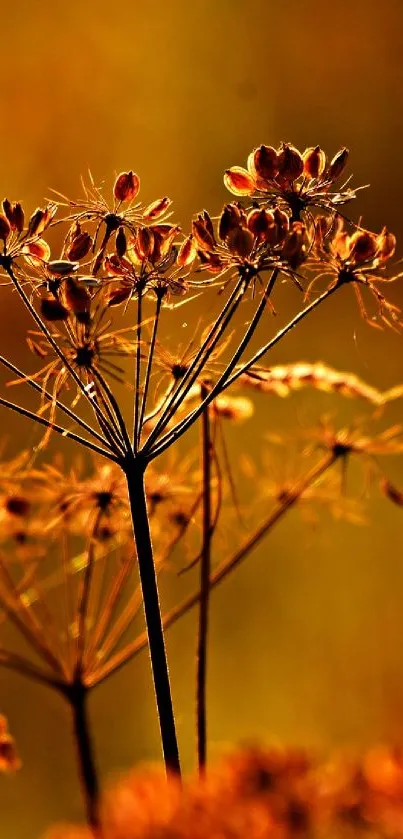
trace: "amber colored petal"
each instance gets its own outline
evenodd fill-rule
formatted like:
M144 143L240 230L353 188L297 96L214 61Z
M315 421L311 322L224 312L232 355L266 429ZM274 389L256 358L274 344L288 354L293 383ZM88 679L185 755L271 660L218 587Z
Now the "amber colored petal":
M143 212L143 216L145 220L154 220L160 218L166 211L172 202L167 196L164 197L153 202L147 206Z
M45 241L41 239L37 239L36 241L25 244L22 250L23 254L27 256L28 259L31 259L34 264L41 264L44 262L48 262L51 254L50 247Z
M119 175L115 182L113 192L115 199L120 202L135 200L140 188L140 178L132 171L124 172Z
M184 241L181 245L179 249L177 258L177 262L180 267L185 267L191 264L194 260L197 254L197 252L193 236L189 235Z
M225 171L224 178L224 183L227 189L233 194L239 196L248 196L253 194L256 190L256 183L254 178L244 169L241 167L235 166Z
M330 180L331 182L335 182L340 176L346 167L349 153L349 150L346 148L342 148L334 157L331 162L328 169L325 174L326 179Z
M262 145L254 150L249 156L247 165L249 171L253 178L259 177L264 180L267 181L273 180L277 175L279 168L279 164L277 151L272 147Z

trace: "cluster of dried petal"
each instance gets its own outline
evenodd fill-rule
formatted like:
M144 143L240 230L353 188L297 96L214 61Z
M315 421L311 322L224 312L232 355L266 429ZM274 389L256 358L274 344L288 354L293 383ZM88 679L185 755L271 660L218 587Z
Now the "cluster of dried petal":
M234 166L226 170L224 177L225 186L233 194L239 197L269 198L274 195L281 195L294 212L299 203L299 209L316 204L321 206L344 203L354 197L354 192L349 190L331 195L329 191L340 177L346 166L348 157L348 149L342 148L328 164L325 152L319 146L309 147L302 153L290 143L282 143L278 149L264 145L254 149L249 155L246 168ZM299 202L295 201L297 195Z
M358 837L365 835L378 836L384 839L400 839L403 835L403 756L400 748L378 745L352 759L341 754L322 760L303 750L250 748L236 753L201 779L190 779L182 788L174 777L165 778L161 771L135 772L110 790L104 800L102 828L105 839L169 839L207 839L213 836L256 839L273 838L291 839L315 836L324 839L329 836ZM48 834L46 839L69 839L74 836L73 827Z

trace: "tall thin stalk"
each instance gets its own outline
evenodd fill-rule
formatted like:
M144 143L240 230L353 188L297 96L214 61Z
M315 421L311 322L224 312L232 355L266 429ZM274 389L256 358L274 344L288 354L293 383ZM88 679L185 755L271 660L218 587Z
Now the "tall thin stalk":
M166 768L180 775L180 763L168 668L154 560L146 500L144 481L145 462L138 456L127 458L125 465L125 471L127 482L140 579L143 599L151 664L158 712L163 752Z
M197 656L196 693L197 743L198 764L200 774L204 773L207 755L207 709L206 705L207 659L210 588L211 548L212 529L211 522L211 476L212 444L211 440L209 408L206 408L202 415L202 461L203 483L202 510L202 549L200 561L200 597ZM205 398L208 390L205 384L201 384L201 401Z
M94 836L100 839L102 833L99 812L99 785L92 740L89 726L87 708L88 688L83 684L81 679L77 679L73 684L65 686L63 692L71 708L73 723L73 733L76 746L79 774L85 803L86 815L88 823L94 832Z

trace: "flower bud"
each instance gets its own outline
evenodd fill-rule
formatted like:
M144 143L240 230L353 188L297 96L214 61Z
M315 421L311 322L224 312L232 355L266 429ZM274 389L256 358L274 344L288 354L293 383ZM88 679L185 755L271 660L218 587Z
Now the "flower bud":
M120 173L115 182L113 192L115 199L119 202L131 201L135 199L140 189L140 178L132 171Z
M248 215L247 220L247 226L259 243L267 240L270 228L274 228L274 217L272 212L264 209L252 209Z
M42 317L46 320L51 322L60 321L64 321L68 318L69 312L67 308L58 300L52 297L50 298L42 298L40 305L40 310Z
M88 312L91 301L91 296L86 287L71 277L68 277L63 284L63 294L64 302L69 310L78 315Z
M377 247L376 237L368 231L358 231L349 238L348 247L349 245L349 259L355 264L360 264L372 260L376 253Z
M202 250L213 251L216 245L214 237L206 228L204 221L199 217L198 219L192 222L192 232L195 239L198 245Z
M49 204L44 210L37 208L35 212L31 216L28 225L27 237L29 238L40 234L47 228L55 214L58 206L54 204Z
M0 215L0 237L4 242L5 243L11 231L11 227L10 223L5 215L1 214Z
M116 237L116 252L119 257L123 257L126 252L127 248L127 242L125 233L122 225L118 230Z
M162 198L157 200L148 205L143 214L144 219L149 220L154 220L160 218L166 211L171 204L171 200L167 197Z
M24 220L25 220L23 208L19 202L15 202L13 209L13 219L14 225L19 234L24 230Z
M250 154L248 160L248 168L252 176L261 178L269 181L274 179L278 173L279 165L277 151L272 147L261 145Z
M231 253L245 260L251 253L254 243L254 236L251 231L244 227L237 227L230 232L227 238L227 245Z
M285 181L293 181L299 177L302 174L304 166L302 156L296 148L290 144L283 144L278 155L278 160L279 174Z
M304 165L303 172L305 176L311 179L318 179L322 174L326 165L326 156L324 151L318 146L307 148L303 154L303 161Z
M93 242L92 238L88 232L79 232L74 238L66 250L66 256L73 261L79 260L85 257L91 249Z
M48 262L51 254L49 245L42 239L37 239L36 241L30 242L24 245L22 250L27 259L31 259L34 264L40 264Z
M177 262L180 267L186 267L191 264L194 260L197 252L196 249L193 236L189 235L180 246L177 258Z
M256 184L254 178L244 169L241 167L235 166L226 170L224 176L224 183L227 189L233 194L239 196L248 196L253 194L256 190Z
M234 202L229 204L225 205L221 214L218 227L218 234L221 241L225 241L230 232L237 227L241 226L243 218L243 214L239 207Z
M147 259L153 251L154 243L154 235L151 229L146 227L142 227L138 229L136 238L134 243L133 243L135 251L140 260Z
M325 174L327 180L334 182L338 179L346 167L349 151L347 148L342 148L334 157L331 162L328 169Z
M385 261L390 258L394 254L396 245L396 237L391 233L384 227L379 235L376 240L378 248L376 254L376 255L381 261Z

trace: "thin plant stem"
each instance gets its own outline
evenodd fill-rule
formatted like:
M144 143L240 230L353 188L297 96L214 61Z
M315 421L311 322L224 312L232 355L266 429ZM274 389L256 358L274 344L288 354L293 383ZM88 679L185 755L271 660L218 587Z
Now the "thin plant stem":
M26 384L33 388L49 401L53 403L70 418L79 425L101 443L106 446L110 447L112 451L116 451L107 439L106 439L76 414L67 406L47 391L38 383L25 374L5 357L0 356L0 363L15 374L20 378L25 380Z
M47 673L22 656L4 649L0 647L0 666L10 669L49 687L60 690L64 688L65 682Z
M231 361L228 367L203 401L186 417L178 423L173 429L160 439L159 443L149 454L150 459L157 457L183 435L200 416L206 406L260 359L266 353L291 331L301 321L334 293L341 284L337 282L302 310L268 342L253 355L249 361L239 367L232 376L228 376L228 370L231 366L231 373L234 366Z
M70 706L73 720L73 734L76 747L79 774L84 798L87 821L97 839L101 839L102 833L99 812L99 785L91 735L89 725L87 707L88 690L80 679L72 684L67 686L63 692Z
M133 526L146 623L149 648L165 764L167 769L180 775L180 763L170 683L155 568L149 523L144 482L145 463L138 457L127 458L125 469Z
M160 433L170 420L183 400L204 367L207 361L231 320L242 299L248 284L248 279L242 274L239 278L235 288L226 302L214 324L207 335L192 362L172 395L155 427L149 436L143 449L143 453L149 450Z
M80 444L96 453L113 461L118 462L119 458L107 450L102 448L69 430L62 427L16 404L2 398L0 398L0 405L9 409L67 438L74 440Z
M337 460L342 454L337 451L328 454L290 489L278 505L253 533L247 538L238 550L220 563L210 576L210 587L214 588L234 570L262 540L267 534L299 500L304 491L315 483ZM90 684L94 686L102 682L132 659L143 649L147 646L147 633L141 633L134 641L127 645L125 649L119 652L112 657L96 672L92 674ZM165 631L200 601L200 589L186 598L163 617L163 627Z
M102 514L101 509L96 515L95 520L90 537L87 554L87 560L84 572L77 610L77 645L75 669L75 675L77 679L82 677L83 662L86 648L88 610L89 601L94 569L95 552L96 536Z
M137 314L136 337L136 354L135 377L135 394L134 409L133 432L133 444L132 444L134 453L137 453L138 449L138 442L140 433L139 422L140 400L141 357L141 342L142 320L142 288L139 288L137 296Z
M138 433L138 440L137 444L139 447L146 406L149 386L157 334L162 303L162 295L158 293L157 297L156 308L151 339L148 356L141 404L140 413Z
M199 772L202 776L205 771L207 752L207 699L206 694L209 609L212 529L211 524L211 472L212 446L210 426L210 412L207 407L202 415L202 462L203 484L202 509L202 549L200 563L200 600L197 647L196 688L197 751ZM209 389L203 383L200 389L201 401L205 398Z

